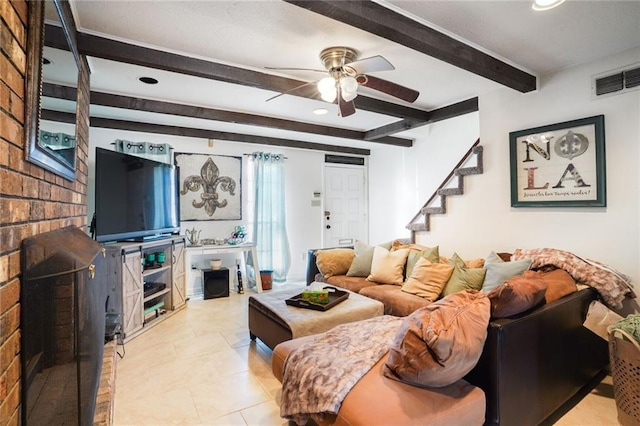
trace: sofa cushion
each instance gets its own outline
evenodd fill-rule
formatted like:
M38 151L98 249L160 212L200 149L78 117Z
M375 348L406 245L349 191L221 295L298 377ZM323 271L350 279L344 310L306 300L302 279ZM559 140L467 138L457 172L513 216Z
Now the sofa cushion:
M377 283L366 280L366 278L362 277L351 277L344 275L337 275L329 278L325 280L328 284L345 289L351 291L355 293L359 293L361 289L377 285Z
M371 273L371 267L374 250L374 246L370 246L362 241L356 240L354 247L355 256L346 274L347 276L366 277Z
M482 290L487 294L513 276L519 275L530 268L532 261L531 259L523 259L515 261L504 262L498 255L492 252L485 260L485 269L487 270Z
M422 297L430 301L434 301L439 297L442 290L447 283L454 269L454 266L440 263L434 263L423 257L417 261L410 277L405 282L401 289L402 291Z
M316 251L316 264L321 274L326 278L328 278L334 275L342 275L346 274L355 256L354 250L349 248L337 248L335 249L322 249Z
M391 346L388 358L384 368L385 377L393 378L412 385L438 387L447 386L459 380L475 366L482 352L487 335L487 329L490 317L490 303L486 295L478 291L467 290L453 294L416 311L405 319L401 325Z
M375 246L374 251L371 269L371 273L366 280L384 284L392 284L401 285L404 280L404 269L409 250L407 249L402 249L394 251L389 251L380 246Z
M485 279L486 269L479 267L470 267L469 264L474 265L480 264L477 262L473 263L464 261L456 252L454 254L450 261L454 268L451 276L440 294L444 297L450 294L465 290L481 290Z
M538 305L544 301L547 285L537 272L529 270L520 275L511 278L501 285L494 289L487 295L491 303L491 314L492 318L504 318L519 314L528 310Z
M409 315L418 309L432 303L423 298L401 291L401 287L396 285L375 285L363 288L359 292L359 294L379 301L384 304L384 314L404 317Z
M407 258L405 270L405 282L411 275L416 264L420 258L425 258L431 262L435 263L439 262L439 248L440 247L436 246L432 248L425 248L422 250L410 250Z
M547 271L538 271L540 277L544 280L547 285L545 296L545 302L550 303L560 298L577 291L577 287L576 282L570 274L566 270L560 269L554 269Z

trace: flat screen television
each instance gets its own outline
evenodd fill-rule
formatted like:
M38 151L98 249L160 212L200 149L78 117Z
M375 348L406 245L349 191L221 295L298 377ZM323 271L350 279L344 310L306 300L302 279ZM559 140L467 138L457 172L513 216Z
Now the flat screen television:
M177 168L172 165L97 147L96 152L95 193L95 237L98 242L133 240L137 241L158 238L172 234L179 233L180 229Z

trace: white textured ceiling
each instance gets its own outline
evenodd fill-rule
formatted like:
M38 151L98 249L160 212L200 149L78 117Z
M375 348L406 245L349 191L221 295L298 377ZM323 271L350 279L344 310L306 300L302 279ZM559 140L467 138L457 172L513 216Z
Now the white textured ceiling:
M419 90L421 95L412 106L427 110L451 104L499 88L499 84L457 68L395 43L279 0L241 1L108 1L70 0L79 31L153 48L307 81L318 80L318 74L304 71L268 71L264 67L296 67L322 69L318 52L329 46L344 45L357 49L361 58L381 54L397 68L393 71L381 72L376 76ZM427 1L391 0L383 5L443 31L528 72L539 75L640 46L640 1L567 1L558 8L543 13L532 11L529 1ZM351 129L367 130L393 122L394 118L363 111L346 118L338 117L336 105L286 95L269 102L264 101L277 93L90 57L92 90L316 123ZM127 110L101 107L92 109L92 114L127 119L154 116L165 124L185 125L188 119L155 114L133 114ZM211 122L206 127L262 135L261 128ZM281 132L283 137L312 141L319 137L293 132ZM361 93L400 104L410 105L362 87ZM141 76L155 77L161 82L154 86L144 85L136 79ZM328 107L329 115L315 116L310 113L317 107ZM419 131L413 130L395 136L415 137ZM65 71L62 77L50 77L59 82L70 76ZM348 141L327 141L348 146Z

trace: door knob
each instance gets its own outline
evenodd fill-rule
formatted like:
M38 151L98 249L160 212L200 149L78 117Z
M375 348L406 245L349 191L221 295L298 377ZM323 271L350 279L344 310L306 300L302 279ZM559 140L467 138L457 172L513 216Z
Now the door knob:
M331 229L331 226L330 225L326 225L326 229Z

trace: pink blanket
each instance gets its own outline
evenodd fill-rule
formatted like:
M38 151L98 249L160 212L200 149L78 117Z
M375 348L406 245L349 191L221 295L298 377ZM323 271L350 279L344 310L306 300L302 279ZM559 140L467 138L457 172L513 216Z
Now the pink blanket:
M537 249L515 249L511 260L518 260L526 258L532 259L531 269L548 265L552 265L565 270L577 281L593 287L602 297L609 306L614 308L621 307L621 303L627 295L635 297L628 277L598 262L582 258L570 252L549 248L541 248Z
M362 321L340 325L322 334L316 339L301 346L289 353L284 366L282 397L280 413L282 417L295 421L298 425L304 425L311 418L322 421L326 414L337 414L344 398L352 388L388 351L403 318L385 315Z

